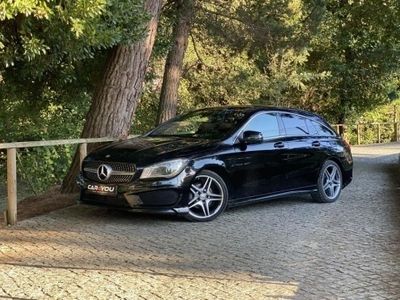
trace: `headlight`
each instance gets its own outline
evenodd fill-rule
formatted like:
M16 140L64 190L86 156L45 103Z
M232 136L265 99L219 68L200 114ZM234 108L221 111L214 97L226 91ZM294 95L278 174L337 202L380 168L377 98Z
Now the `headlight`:
M171 178L179 174L187 164L187 160L181 159L175 159L177 160L172 160L152 165L143 169L140 179L155 178Z

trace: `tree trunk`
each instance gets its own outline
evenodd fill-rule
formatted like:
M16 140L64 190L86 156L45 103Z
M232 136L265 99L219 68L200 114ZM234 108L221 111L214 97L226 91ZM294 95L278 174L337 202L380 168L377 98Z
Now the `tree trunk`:
M85 138L92 137L124 137L128 136L134 114L139 103L145 77L147 67L154 43L156 34L159 16L162 4L162 0L146 0L144 6L151 18L147 26L147 36L141 40L131 45L120 45L113 48L109 55L103 77L94 94L89 112L86 117L86 121L82 132L81 137ZM68 173L63 182L62 192L66 193L78 191L75 179L79 171L79 153L76 151L73 162ZM89 144L88 151L93 150L97 145Z
M159 124L168 120L176 115L179 83L182 71L183 62L184 56L186 51L194 13L194 4L195 0L177 0L177 21L174 28L173 37L173 44L168 53L164 71L163 81L161 91L157 122Z

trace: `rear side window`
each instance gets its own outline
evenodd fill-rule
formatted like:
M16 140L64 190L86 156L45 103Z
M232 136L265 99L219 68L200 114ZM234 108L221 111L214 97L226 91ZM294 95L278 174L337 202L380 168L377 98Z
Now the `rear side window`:
M287 136L306 136L310 134L309 130L306 123L307 119L302 117L290 114L282 114L282 119L286 132Z
M309 120L308 123L310 124L309 127L309 129L311 125L314 129L312 130L316 132L312 134L314 134L322 136L335 136L335 133L331 130L325 126L317 122L316 122Z
M258 131L262 133L264 139L275 137L280 135L278 122L277 117L275 114L270 114L264 113L266 114L260 114L252 118L249 122L244 129L244 131Z
M310 136L311 135L320 135L319 131L318 130L317 123L308 119L306 121Z

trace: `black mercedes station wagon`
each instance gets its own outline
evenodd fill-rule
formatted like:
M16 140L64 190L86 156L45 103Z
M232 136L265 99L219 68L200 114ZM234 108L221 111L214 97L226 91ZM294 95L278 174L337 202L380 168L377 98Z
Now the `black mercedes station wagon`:
M143 136L113 143L91 153L84 160L77 181L81 189L81 202L85 203L135 211L173 213L181 215L192 221L210 221L222 213L226 208L296 194L310 193L316 201L327 203L336 201L339 197L342 189L351 182L353 162L349 145L340 137L334 131L324 119L310 112L291 109L241 106L243 107L220 107L197 110L177 117L162 124Z

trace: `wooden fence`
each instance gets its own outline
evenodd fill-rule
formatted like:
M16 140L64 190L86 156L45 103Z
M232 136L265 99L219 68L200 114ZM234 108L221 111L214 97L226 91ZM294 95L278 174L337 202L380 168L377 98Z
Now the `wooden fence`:
M118 140L118 139L106 137L104 138L89 138L56 140L44 141L21 142L11 143L0 143L0 150L7 149L7 207L5 213L6 224L15 225L17 221L17 168L16 164L17 158L17 150L21 148L44 147L66 145L72 145L76 144L79 145L80 163L83 160L87 153L87 144L94 143L99 143L110 142Z
M399 132L400 134L399 127L399 122L386 122L384 123L360 123L352 125L338 124L333 124L332 127L346 139L348 139L350 135L349 130L352 131L354 130L356 135L356 145L363 144L363 132L365 132L367 127L375 127L376 140L375 138L376 143L382 143L382 133L384 128L389 129L391 128L390 140L393 141L400 141Z
M118 140L118 139L106 137L104 138L72 139L44 141L23 142L9 143L0 143L0 150L5 149L7 150L7 208L5 212L5 217L7 224L12 225L16 224L17 220L17 168L16 164L17 150L21 148L44 147L52 146L69 145L77 144L79 147L80 161L82 162L87 153L87 144L92 143L99 143L110 142ZM337 131L343 133L345 139L346 137L346 132L350 129L355 129L357 137L357 144L362 144L362 130L364 126L376 126L377 141L381 143L381 130L383 126L393 126L393 141L399 141L399 125L398 121L393 123L374 123L349 125L341 124L336 124L332 125ZM128 138L135 137L133 136L129 136Z

